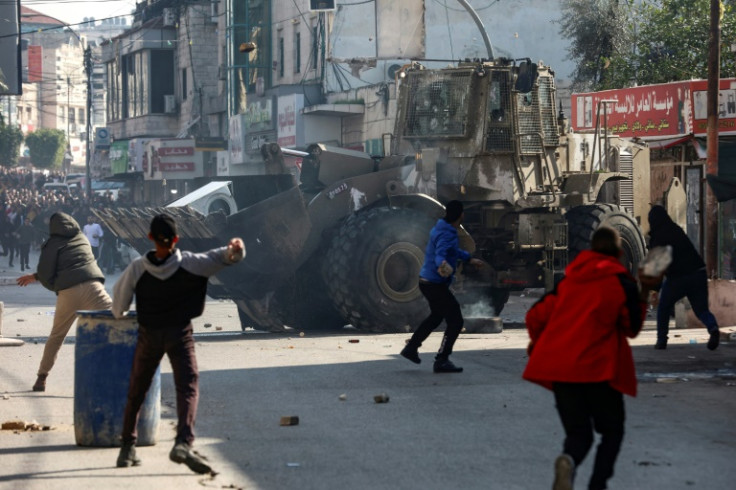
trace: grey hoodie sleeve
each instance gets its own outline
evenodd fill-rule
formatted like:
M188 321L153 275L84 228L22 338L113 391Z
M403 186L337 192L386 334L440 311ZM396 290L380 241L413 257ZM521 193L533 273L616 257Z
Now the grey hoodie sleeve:
M136 285L141 276L145 271L142 257L133 261L123 272L115 284L113 290L113 301L111 310L115 318L122 318L129 309L133 299Z
M214 275L226 266L231 265L240 261L245 257L245 250L240 254L230 257L228 246L212 249L206 252L200 253L182 252L182 262L181 267L194 274L206 277Z

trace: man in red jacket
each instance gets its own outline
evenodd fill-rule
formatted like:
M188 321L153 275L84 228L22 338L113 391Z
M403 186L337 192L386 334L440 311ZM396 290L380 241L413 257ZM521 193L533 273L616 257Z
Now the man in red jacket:
M649 292L659 279L640 275L641 288L619 260L621 254L620 237L613 228L599 227L592 236L591 250L582 251L566 268L565 275L554 290L540 299L527 313L526 323L531 340L529 347L529 361L523 375L524 379L540 384L554 392L557 409L566 434L562 453L556 460L554 490L572 489L575 469L585 458L594 441L594 429L602 435L588 489L605 489L607 481L611 476L624 434L624 409L623 394L636 396L636 379L632 352L626 337L634 338L639 332L646 314Z

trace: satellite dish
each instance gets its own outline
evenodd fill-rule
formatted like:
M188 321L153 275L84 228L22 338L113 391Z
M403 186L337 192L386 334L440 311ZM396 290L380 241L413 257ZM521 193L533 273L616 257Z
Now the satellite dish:
M396 64L390 65L387 70L387 76L390 78L395 78L397 72L401 69L401 65Z

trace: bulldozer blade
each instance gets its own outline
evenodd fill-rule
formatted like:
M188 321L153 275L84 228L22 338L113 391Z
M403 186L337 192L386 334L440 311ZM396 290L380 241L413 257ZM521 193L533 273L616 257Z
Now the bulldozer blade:
M301 191L295 187L287 191L277 194L228 217L225 241L231 237L240 237L245 241L246 257L238 266L223 270L217 277L237 299L241 294L251 298L261 298L266 292L275 290L293 275L301 263L304 246L312 228L311 223Z
M301 192L296 186L288 191L277 194L228 217L220 213L205 216L189 207L106 209L93 212L116 236L125 241L143 255L154 246L147 237L151 220L156 214L167 213L175 219L179 235L178 249L200 252L226 245L233 236L243 238L247 255L243 261L218 273L217 281L231 298L262 298L266 292L274 290L284 283L298 268L303 247L311 230L311 224Z
M183 250L189 250L197 252L224 245L219 236L220 232L226 228L224 217L213 215L207 218L198 212L189 207L177 208L128 208L92 210L99 220L119 238L127 243L142 255L153 248L153 243L148 237L151 219L158 214L165 213L173 217L177 224L177 230L180 236L178 247Z

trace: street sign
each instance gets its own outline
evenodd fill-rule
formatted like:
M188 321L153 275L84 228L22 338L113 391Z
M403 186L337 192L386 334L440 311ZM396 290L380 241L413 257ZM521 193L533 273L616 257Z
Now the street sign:
M98 149L106 149L110 147L110 134L108 128L96 128L95 137L95 147Z

